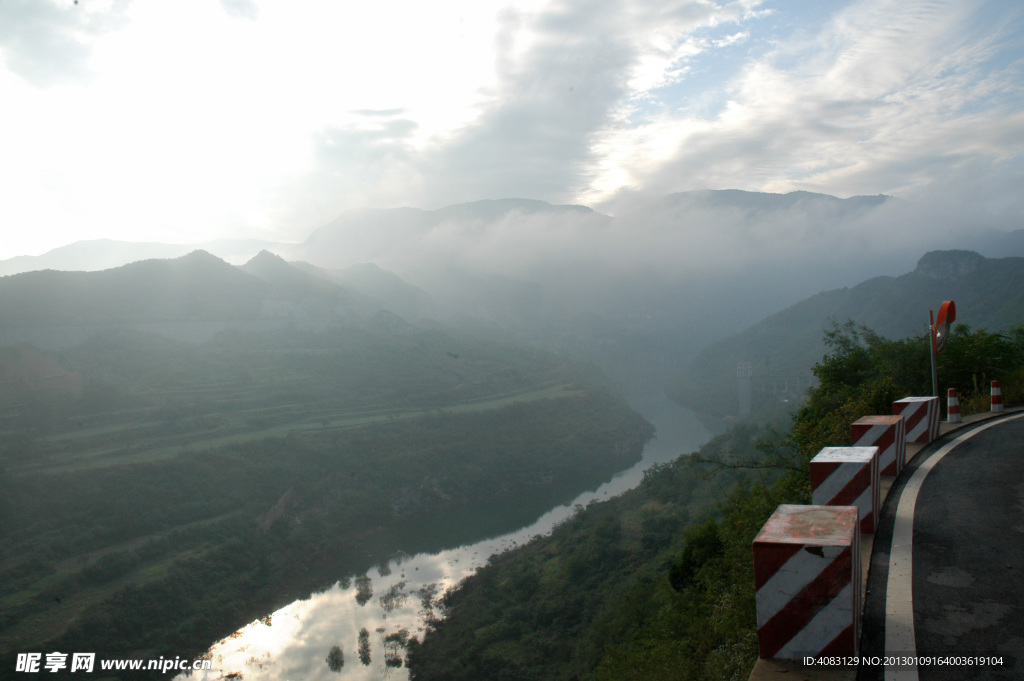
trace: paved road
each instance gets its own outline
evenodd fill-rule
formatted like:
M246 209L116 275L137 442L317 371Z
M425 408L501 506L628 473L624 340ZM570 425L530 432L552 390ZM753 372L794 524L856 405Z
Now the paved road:
M999 421L957 445L935 464L920 486L913 523L913 617L917 656L1002 656L1002 666L975 667L918 665L919 681L1024 680L1024 418ZM875 541L865 614L862 656L905 655L906 651L885 650L886 587L896 509L907 482L931 454L975 427L951 433L919 454L902 474L888 497ZM860 681L883 681L885 675L881 668L860 668Z

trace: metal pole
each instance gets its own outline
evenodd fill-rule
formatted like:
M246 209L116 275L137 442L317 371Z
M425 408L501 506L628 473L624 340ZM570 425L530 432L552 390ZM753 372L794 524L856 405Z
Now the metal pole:
M929 325L931 369L932 389L932 395L938 398L937 377L936 346L936 342L934 320L934 311L929 310L930 321Z

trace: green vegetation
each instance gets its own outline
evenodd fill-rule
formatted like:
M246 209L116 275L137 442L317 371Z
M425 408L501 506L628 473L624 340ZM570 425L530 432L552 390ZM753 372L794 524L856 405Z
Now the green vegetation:
M109 657L199 656L210 643L279 606L333 583L339 575L362 572L397 544L410 551L444 548L432 526L457 515L478 520L463 533L481 533L548 507L636 461L652 428L622 403L608 395L595 371L537 351L506 346L478 333L400 326L394 317L359 326L254 333L227 332L199 347L135 333L107 332L72 350L51 354L26 346L0 348L0 373L7 387L0 400L0 653L30 650L95 650ZM500 521L484 511L497 505L505 511Z
M830 352L814 368L819 382L784 434L768 426L740 425L711 441L698 453L649 470L640 486L616 498L586 507L548 536L497 557L440 602L443 619L435 620L422 641L409 645L409 665L415 681L488 679L622 681L746 680L757 657L756 620L751 542L778 504L811 502L807 462L824 446L849 446L850 423L865 414L891 413L891 401L931 387L926 338L888 342L865 328L850 324L830 330L825 340ZM992 377L1001 380L1009 402L1024 399L1024 328L1003 335L957 327L940 366L940 377L961 389L970 403L974 384L982 391Z
M325 661L332 672L340 672L344 666L344 656L343 652L339 646L335 645L330 649Z
M806 455L813 456L822 446L849 446L849 424L865 414L891 414L891 403L906 396L931 394L930 354L927 334L897 341L884 339L868 329L849 323L842 327L834 326L824 335L831 352L814 368L819 384L794 418L793 439ZM964 325L957 325L948 339L946 349L938 358L937 365L940 393L951 387L958 390L963 414L989 410L990 380L1000 380L1005 402L1024 402L1024 327L1018 326L1003 334L971 329ZM941 406L945 410L945 399L940 399Z
M370 645L369 640L369 631L365 628L361 628L358 635L358 655L361 662L364 666L369 666L372 662Z

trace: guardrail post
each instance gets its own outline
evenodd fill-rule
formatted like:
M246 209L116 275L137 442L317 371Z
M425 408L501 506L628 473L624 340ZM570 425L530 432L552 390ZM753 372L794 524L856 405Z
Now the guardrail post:
M1004 412L1004 407L999 380L993 380L991 383L991 405L990 412Z
M859 510L855 507L808 505L780 505L765 524L753 543L759 652L761 658L799 660L805 656L853 656L858 654L861 602Z
M957 392L955 388L949 388L947 394L947 423L961 423L962 419Z

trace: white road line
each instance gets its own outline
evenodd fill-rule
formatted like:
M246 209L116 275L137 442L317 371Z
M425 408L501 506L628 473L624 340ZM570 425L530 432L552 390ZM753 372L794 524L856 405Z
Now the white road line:
M885 638L885 655L916 656L916 642L913 615L912 573L913 523L917 497L924 480L933 467L947 454L968 439L989 428L1008 421L1024 417L1024 413L1011 417L995 420L964 433L932 454L917 469L902 491L896 513L891 546L886 595ZM886 667L884 681L918 681L917 666L909 667Z

